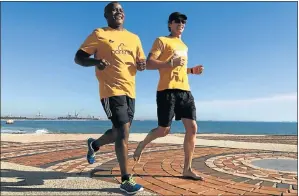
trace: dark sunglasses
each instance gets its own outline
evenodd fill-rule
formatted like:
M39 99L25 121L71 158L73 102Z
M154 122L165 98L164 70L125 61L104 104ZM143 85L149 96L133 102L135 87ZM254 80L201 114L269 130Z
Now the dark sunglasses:
M174 22L180 24L178 23L186 24L186 20L176 19L175 18Z

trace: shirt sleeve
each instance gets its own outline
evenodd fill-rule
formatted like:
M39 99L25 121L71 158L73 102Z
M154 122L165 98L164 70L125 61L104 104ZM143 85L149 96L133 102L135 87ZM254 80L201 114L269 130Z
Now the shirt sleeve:
M164 49L164 45L162 41L160 41L162 40L158 38L155 40L150 52L151 56L157 59L163 51Z
M146 59L143 49L141 41L139 37L137 37L137 59L141 60L144 59L145 60Z
M99 33L97 29L95 30L88 36L84 42L80 47L79 49L84 51L91 55L95 54L97 50L99 40L98 37L98 33Z

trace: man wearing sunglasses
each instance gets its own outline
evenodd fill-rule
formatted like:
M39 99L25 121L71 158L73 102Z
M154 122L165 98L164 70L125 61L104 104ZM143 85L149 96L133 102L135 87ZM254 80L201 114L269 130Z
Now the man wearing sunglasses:
M185 159L184 164L183 177L199 180L203 180L203 178L194 173L191 168L191 165L195 144L197 128L196 117L196 109L194 99L190 91L188 79L188 74L201 74L203 70L203 65L198 65L191 68L187 68L188 57L187 54L188 48L181 39L187 20L187 16L178 12L174 12L169 17L168 24L169 36L162 36L157 38L154 43L147 59L146 68L149 70L159 70L160 78L158 86L156 99L157 103L158 127L150 131L144 140L140 142L134 153L134 157L135 161L139 161L143 150L149 143L157 138L166 136L170 131L171 123L174 116L175 116L175 120L182 120L186 131L184 142L184 147Z
M122 177L121 178L122 182L120 186L121 190L129 194L133 194L144 189L142 186L136 183L128 172L128 140L130 127L134 116L135 106L135 80L136 70L141 71L145 69L145 57L139 37L123 28L125 15L122 6L116 2L111 2L105 7L104 14L108 24L108 27L99 28L93 31L87 38L76 53L75 62L85 67L95 66L96 76L99 82L100 97L104 109L108 117L113 123L112 129L107 130L101 137L97 139L89 138L87 142L87 162L92 165L95 161L95 154L103 145L115 143L115 148L117 159L119 164ZM92 54L96 58L89 58Z

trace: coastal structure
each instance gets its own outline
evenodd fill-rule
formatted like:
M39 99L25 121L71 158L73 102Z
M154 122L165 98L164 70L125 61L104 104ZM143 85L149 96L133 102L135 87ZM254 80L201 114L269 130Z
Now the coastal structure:
M79 112L75 111L73 116L69 113L65 116L53 117L55 118L44 117L42 113L39 111L34 117L20 116L13 116L11 115L1 116L1 120L3 120L8 121L13 123L15 119L16 120L106 120L106 119L89 115L85 116L87 117L79 116ZM9 124L11 123L6 123Z
M83 117L79 116L79 112L76 112L75 110L74 115L71 115L69 112L67 116L61 116L56 119L61 120L99 120L101 119L93 116L88 115L87 117Z
M13 124L14 122L14 120L10 119L9 118L6 122L6 124Z

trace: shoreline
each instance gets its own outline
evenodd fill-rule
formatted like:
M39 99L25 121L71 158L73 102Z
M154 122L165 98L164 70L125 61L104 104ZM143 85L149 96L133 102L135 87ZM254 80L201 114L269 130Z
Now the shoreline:
M1 121L5 121L4 122L8 120L19 121L111 121L108 119L104 119L106 118L100 119L87 119L89 118L83 119L59 119L55 118L41 119L33 119L29 118L25 119L20 119L9 118L5 119L1 119ZM158 121L156 120L146 120L140 119L142 120L136 119L132 121Z
M0 119L2 123L3 120L4 122L8 120L21 121L111 121L108 119L71 119L59 119L55 118L43 119L18 119L9 118L5 119ZM251 123L298 123L298 121L249 121L243 120L245 121L239 120L240 121L236 120L197 120L197 122L226 122ZM135 119L132 121L137 121L141 122L146 121L156 121L157 123L157 119ZM174 119L173 122L175 121Z
M291 135L289 134L242 134L224 133L198 133L195 135L200 136L211 136L216 137L233 136L252 137L257 137L276 136L288 136L293 137L297 136L298 138L298 134ZM1 131L1 135L56 135L54 134L59 135L102 135L102 133L78 133L56 132L41 133L23 132L8 133L6 132L2 133ZM185 133L169 133L169 135L178 136L180 137L185 135ZM149 133L129 133L131 134L140 135L147 134Z

